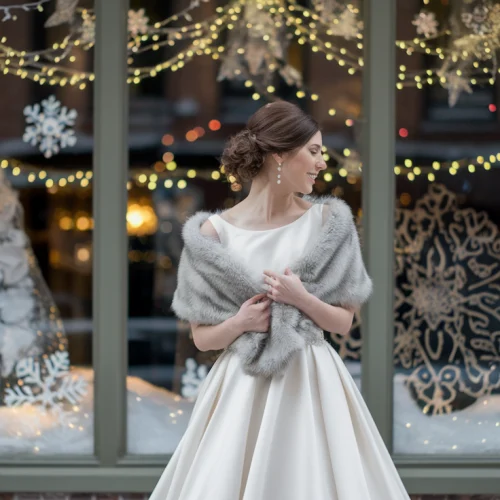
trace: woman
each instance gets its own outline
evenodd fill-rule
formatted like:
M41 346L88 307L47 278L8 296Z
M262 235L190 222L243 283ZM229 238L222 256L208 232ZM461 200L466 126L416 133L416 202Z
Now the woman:
M238 305L238 309L224 320L190 320L195 344L202 351L224 349L201 387L188 428L153 492L151 500L394 500L409 498L360 393L337 353L323 338L323 330L345 335L349 332L355 311L371 292L371 283L363 265L351 212L342 201L331 197L315 198L311 195L317 175L326 168L322 155L322 137L317 123L293 104L281 101L263 106L250 119L246 128L229 141L222 158L226 174L252 183L248 196L233 208L187 222L183 232L186 254L181 259L173 309L180 318L215 318L219 304L225 304L234 296L240 300L242 287L239 279L231 278L225 286L209 288L217 259L220 271L222 253L211 253L204 248L221 247L231 262L226 271L231 274L234 267L249 275L247 283L258 283L260 291ZM338 285L351 288L336 305L317 298L321 289L304 280L290 268L304 256L314 255L317 262L330 246L315 254L325 238L343 225L350 231L343 239L354 245L350 251L332 256L334 266L357 267L357 271ZM325 277L329 271L324 265L316 275L305 267L303 275ZM258 336L267 336L257 344L250 340L238 351L234 347ZM297 325L280 338L280 325ZM354 253L358 260L341 265L339 259L350 259ZM329 282L344 272L339 268L328 278ZM188 246L197 239L202 241L196 251ZM189 273L193 273L193 281L182 287ZM187 229L189 222L197 234L193 238ZM207 261L204 268L198 267L203 258ZM338 217L347 210L344 222Z

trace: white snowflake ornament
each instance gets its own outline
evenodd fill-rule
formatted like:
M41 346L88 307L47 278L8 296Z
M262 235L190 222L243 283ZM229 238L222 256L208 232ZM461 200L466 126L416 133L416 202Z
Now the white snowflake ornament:
M59 153L60 149L76 145L77 140L74 131L71 127L74 126L77 115L77 111L73 109L69 111L66 106L61 107L61 102L53 95L42 101L41 106L37 103L32 106L25 106L24 113L28 125L23 136L23 141L29 143L33 146L39 145L39 149L47 159L55 154Z
M80 30L81 41L85 44L91 44L95 43L95 21L91 16L87 15L88 16L84 17L79 32Z
M446 73L446 83L442 85L448 89L448 98L449 108L454 107L463 91L470 94L473 92L468 80L467 79L452 72Z
M149 19L145 14L145 10L142 8L137 11L129 10L128 15L128 30L131 36L135 37L140 34L144 34L147 32Z
M437 34L438 23L435 17L435 13L422 11L414 17L416 18L411 22L417 29L417 33L423 35L428 38Z
M348 40L356 38L360 33L362 29L363 25L362 21L359 21L356 13L352 11L350 7L346 7L340 14L334 23L330 26L329 30L332 34L336 36L340 36Z
M87 391L87 382L81 377L72 376L69 370L69 359L67 351L58 351L43 360L44 364L43 368L33 357L24 358L16 363L16 375L21 382L16 386L6 389L4 401L7 407L37 406L42 410L42 414L49 413L57 417L62 425L73 417L71 411L66 409L64 405L78 405Z
M183 397L190 399L195 399L199 392L201 384L208 374L208 369L206 365L200 365L192 358L188 358L185 363L186 371L181 378L181 393Z

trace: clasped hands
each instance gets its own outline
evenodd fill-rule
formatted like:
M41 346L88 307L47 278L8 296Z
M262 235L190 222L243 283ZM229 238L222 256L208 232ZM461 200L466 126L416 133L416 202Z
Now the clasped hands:
M292 305L296 307L307 297L308 293L298 275L293 273L289 267L284 270L284 274L280 274L270 270L264 270L263 275L267 297L276 302Z

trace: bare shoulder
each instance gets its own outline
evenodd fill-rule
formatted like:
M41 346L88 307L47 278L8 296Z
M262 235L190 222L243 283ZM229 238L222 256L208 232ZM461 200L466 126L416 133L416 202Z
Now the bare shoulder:
M214 226L211 221L208 219L201 225L200 230L201 234L215 238L219 241L219 237L217 232Z

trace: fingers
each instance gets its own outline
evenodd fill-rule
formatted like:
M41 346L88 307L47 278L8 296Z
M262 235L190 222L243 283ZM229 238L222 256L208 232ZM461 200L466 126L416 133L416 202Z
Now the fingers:
M264 270L263 273L264 275L269 277L271 278L278 279L279 275L280 274L273 272L275 271L269 270Z
M271 285L275 285L278 280L276 279L278 278L270 277L264 275L264 282Z
M266 297L266 293L261 293L259 294L254 296L247 300L247 303L252 304L257 302L262 299Z
M268 298L267 298L260 303L256 305L260 310L264 310L270 306L271 300Z

